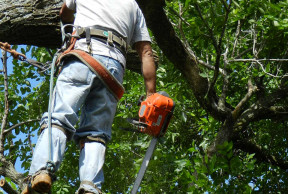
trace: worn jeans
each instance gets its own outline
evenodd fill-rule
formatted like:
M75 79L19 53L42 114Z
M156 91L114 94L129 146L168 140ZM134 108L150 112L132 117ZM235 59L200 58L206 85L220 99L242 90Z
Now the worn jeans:
M104 137L109 140L111 137L111 130L112 124L116 110L117 100L109 90L104 85L98 77L85 65L75 58L73 60L69 60L65 63L61 72L57 80L53 95L52 112L52 123L62 127L71 133L77 143L81 137L92 136L99 136ZM85 147L81 151L79 161L79 167L80 181L91 181L101 190L101 184L104 180L103 169L104 160L106 147L100 143L95 142L85 143ZM45 167L48 160L49 152L48 130L46 128L41 134L37 142L33 156L29 174L32 175L36 172ZM52 159L58 170L64 154L67 139L64 133L59 129L52 127ZM97 55L93 55L96 59L106 66L106 67L115 77L121 84L123 80L124 69L118 61L108 57ZM41 124L48 124L48 113L44 113ZM97 193L96 189L88 185L83 185L84 189ZM78 115L81 109L81 114L79 127L76 131L74 127L79 120Z

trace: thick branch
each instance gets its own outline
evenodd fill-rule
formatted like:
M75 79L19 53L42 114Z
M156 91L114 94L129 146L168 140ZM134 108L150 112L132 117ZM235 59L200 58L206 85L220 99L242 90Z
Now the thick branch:
M224 124L221 128L212 144L209 147L207 151L209 155L214 155L217 151L217 146L222 144L226 141L232 141L238 134L243 132L247 127L250 123L264 119L287 120L288 118L288 108L285 103L285 99L287 102L288 94L288 87L285 88L281 88L268 96L264 96L255 103L250 106L250 107L240 114L237 110L232 114L239 114L238 119L232 119L232 116L227 118ZM252 94L248 92L246 96L242 100L239 104L237 109L240 109L247 101L253 93L251 90ZM282 102L285 105L276 107L275 108L274 104ZM256 89L251 83L250 90Z
M288 108L286 104L282 107L277 107L277 109L274 105L282 101L285 103L285 98L287 101L288 95L287 96L288 91L288 87L286 88L281 88L268 96L264 96L255 103L253 104L246 110L240 115L233 128L234 132L238 133L242 131L252 122L258 121L264 119L287 120L288 118L288 114L285 113L288 112Z
M245 140L237 141L234 145L236 149L241 149L241 150L251 154L254 154L258 161L262 162L266 162L279 167L284 170L287 170L288 168L288 161L285 161L279 158L268 153L268 151L263 149L263 148L250 140L243 139Z

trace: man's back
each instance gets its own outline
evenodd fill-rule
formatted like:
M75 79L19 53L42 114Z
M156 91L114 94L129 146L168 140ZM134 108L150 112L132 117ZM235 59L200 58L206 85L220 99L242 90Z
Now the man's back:
M75 0L77 5L75 11L76 9L76 16L74 24L79 25L83 27L90 27L95 28L100 27L110 29L112 29L116 31L124 37L128 38L127 41L129 44L133 37L135 26L138 20L142 17L137 4L134 0ZM71 1L67 1L68 6L69 8L75 8L68 4Z
M74 24L83 27L88 27L97 29L101 29L110 30L118 32L121 36L125 38L127 44L132 46L135 42L144 41L151 41L146 25L144 17L137 3L133 0L66 0L66 4L68 8L76 11L76 15L75 19ZM92 53L96 54L110 57L119 61L125 68L126 62L125 56L118 50L113 47L107 47L107 44L98 41L92 40ZM76 42L75 48L87 51L87 45L85 39L81 39Z

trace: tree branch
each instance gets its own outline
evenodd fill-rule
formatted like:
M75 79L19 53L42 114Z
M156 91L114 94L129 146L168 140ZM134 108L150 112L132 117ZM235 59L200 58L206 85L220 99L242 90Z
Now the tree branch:
M232 59L227 61L230 63L231 62L263 62L261 61L270 62L287 62L288 60L288 59Z
M231 56L233 59L235 52L238 42L238 38L240 34L241 25L241 21L239 20L238 19L238 23L235 36L235 39L232 52Z
M202 60L198 59L199 64L208 69L215 71L215 66L213 66L206 62ZM224 69L220 68L219 67L219 71L223 76L227 75L226 71Z
M171 11L183 22L188 26L192 26L181 16L183 15L176 12L178 11L175 11L172 7L168 7L170 11Z
M288 97L287 92L288 94L288 89L287 85L286 88L280 88L276 91L272 93L268 96L264 96L258 100L258 101L253 104L240 115L239 116L236 123L234 124L233 128L235 133L238 133L244 130L249 124L249 123L257 121L264 119L273 119L278 120L287 119L288 115L284 113L288 112L288 108L287 105L281 108L277 107L276 109L275 104L281 102L282 100L285 104L285 101Z
M0 173L2 176L11 178L12 181L19 186L20 189L22 189L24 185L24 178L25 178L24 174L20 173L18 173L15 169L14 165L10 162L5 159L6 158L1 158L1 161L0 161L2 165L0 167Z
M182 21L183 20L179 19L178 26L179 31L181 36L183 40L182 41L184 44L186 48L189 52L192 57L193 55L193 58L197 58L196 57L189 44L189 42L188 42L182 27ZM182 3L179 2L179 16L182 17L183 12L183 8Z
M257 91L257 87L252 85L251 77L248 81L248 91L244 98L241 100L232 112L232 117L234 121L238 118L244 105L248 102L248 100L252 97L253 93Z
M21 122L15 125L14 125L7 129L4 129L3 135L4 134L5 135L9 133L16 128L20 126L28 123L40 121L42 119L32 119L30 120L26 120L28 121Z
M256 144L256 142L252 142L251 140L241 139L243 140L236 141L234 144L235 148L240 149L248 153L253 154L255 153L255 157L256 157L258 161L262 162L266 162L279 167L283 170L287 170L288 168L288 161L283 160L279 158L268 153L268 151L263 149L261 146Z
M218 106L220 109L224 110L225 108L226 92L227 94L229 82L227 74L224 74L223 77L223 84L222 91L221 95L219 99ZM224 58L223 61L224 59L224 68L226 71L226 68L228 64L227 60L228 50L229 50L227 46L225 53L223 54Z
M217 57L216 55L215 69L211 84L209 86L207 93L209 94L211 90L212 87L213 89L215 85L218 78L219 74L220 61L222 52L221 45L222 47L222 41L224 37L227 25L228 17L230 12L231 2L228 7L226 9L225 17L223 26L222 31L220 36L219 41L217 45L216 51Z
M4 83L4 105L4 114L2 120L1 128L0 141L0 158L3 157L4 157L4 145L5 139L4 130L5 126L6 128L7 122L9 111L9 107L8 90L8 83L7 66L7 52L2 50L2 59L3 65Z
M280 78L287 77L288 75L288 73L285 74L281 76L278 75L279 71L279 68L277 68L277 72L276 75L274 75L266 71L262 63L261 63L262 61L267 62L287 62L288 60L288 59L257 59L253 58L255 59L233 59L228 61L231 62L248 62L257 63L260 67L263 72L267 75L272 76L270 77Z
M198 3L196 2L194 5L198 13L206 28L208 29L209 35L212 41L213 45L216 50L217 53L221 53L222 52L217 49L219 49L218 44L213 32L212 27L211 29L208 23L204 18Z

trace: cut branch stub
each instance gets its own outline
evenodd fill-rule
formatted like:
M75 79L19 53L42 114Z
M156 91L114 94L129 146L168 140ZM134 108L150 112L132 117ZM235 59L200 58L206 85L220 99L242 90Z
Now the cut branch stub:
M18 192L14 190L11 186L5 179L1 179L0 182L0 187L6 192L10 194L20 194Z

